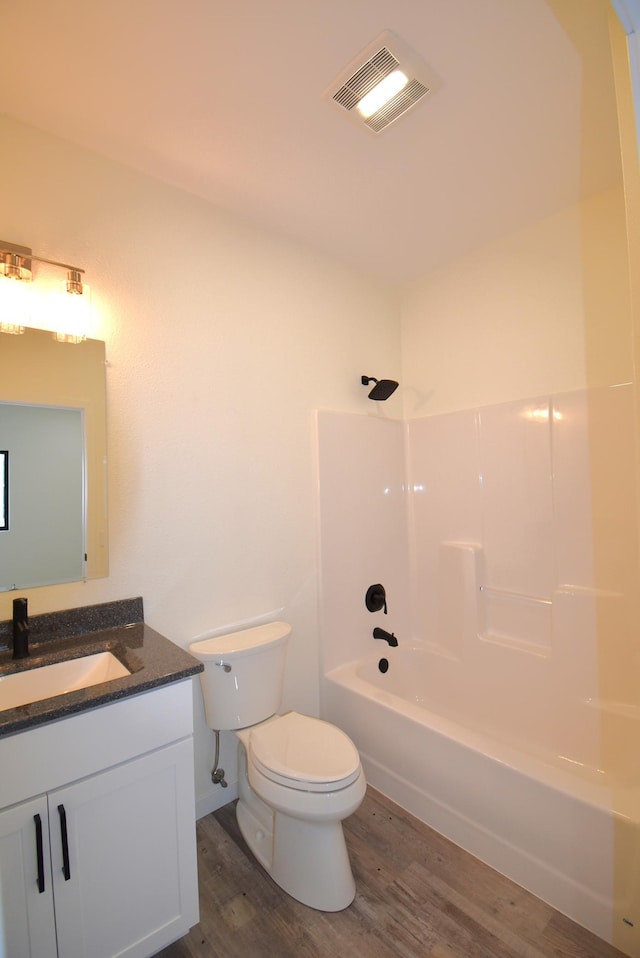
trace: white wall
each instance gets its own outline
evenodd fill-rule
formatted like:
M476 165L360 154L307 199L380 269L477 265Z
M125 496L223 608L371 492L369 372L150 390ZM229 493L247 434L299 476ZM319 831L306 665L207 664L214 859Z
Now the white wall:
M0 178L12 187L3 191L1 237L31 247L39 255L84 266L93 294L94 338L106 340L107 361L110 537L110 577L81 584L26 590L31 614L139 595L144 597L146 622L182 646L206 630L278 609L294 626L285 691L287 706L314 712L318 709L318 648L312 411L317 407L362 412L368 403L360 374L400 377L400 352L397 303L391 292L370 276L362 276L282 238L259 231L182 192L40 132L0 118ZM196 730L197 793L201 808L214 798L209 780L213 739L199 712ZM0 619L11 618L11 594L0 595ZM227 742L221 758L233 777L235 754Z
M633 379L631 320L624 198L621 188L615 188L485 247L420 279L405 290L402 309L403 377L406 418L411 418Z

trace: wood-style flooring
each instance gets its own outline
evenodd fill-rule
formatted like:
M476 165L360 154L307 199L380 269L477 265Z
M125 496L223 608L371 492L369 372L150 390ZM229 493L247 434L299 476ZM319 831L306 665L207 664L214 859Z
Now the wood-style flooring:
M200 922L184 938L160 952L158 958L342 958L349 955L376 958L623 958L620 953L465 852L369 787L361 808L343 824L357 887L356 898L348 909L337 913L321 913L303 906L284 893L256 863L238 831L233 803L197 822L200 897Z

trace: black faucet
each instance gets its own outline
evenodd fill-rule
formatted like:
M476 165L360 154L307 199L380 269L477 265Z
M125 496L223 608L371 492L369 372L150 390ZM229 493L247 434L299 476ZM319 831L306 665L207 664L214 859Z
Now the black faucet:
M388 643L390 647L398 647L398 640L392 632L391 634L380 628L376 626L373 630L373 635L374 639L383 639Z
M29 657L29 635L30 631L28 622L27 607L27 598L15 598L13 602L13 659L21 659Z

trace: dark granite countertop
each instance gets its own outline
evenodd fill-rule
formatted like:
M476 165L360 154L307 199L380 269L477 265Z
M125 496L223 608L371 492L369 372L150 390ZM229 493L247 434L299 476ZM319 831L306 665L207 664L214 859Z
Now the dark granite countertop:
M138 598L29 617L30 633L30 657L14 662L11 649L11 621L0 623L0 737L23 731L41 724L60 719L192 676L203 670L202 664L187 652L144 623L142 599ZM130 675L93 686L18 707L2 710L2 676L91 654L109 650L131 671Z

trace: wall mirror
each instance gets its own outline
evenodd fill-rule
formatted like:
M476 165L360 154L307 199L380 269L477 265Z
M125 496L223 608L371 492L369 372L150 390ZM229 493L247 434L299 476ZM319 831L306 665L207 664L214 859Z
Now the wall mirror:
M105 343L93 339L76 344L56 342L51 332L27 328L22 335L0 335L0 565L0 591L39 586L106 576L108 572L108 536L106 491L106 412Z

